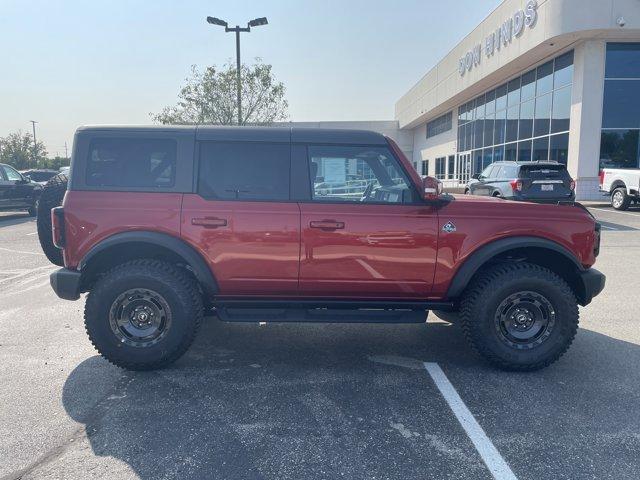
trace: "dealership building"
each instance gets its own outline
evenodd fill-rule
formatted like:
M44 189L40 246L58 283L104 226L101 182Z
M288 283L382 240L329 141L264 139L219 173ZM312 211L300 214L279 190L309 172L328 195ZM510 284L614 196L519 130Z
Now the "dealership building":
M640 0L506 0L398 100L395 107L396 129L391 135L399 140L418 172L441 178L446 186L455 187L466 183L471 175L482 171L493 162L503 160L533 161L540 160L556 160L565 163L575 181L578 199L598 198L598 174L600 166L639 167L640 101ZM390 127L387 122L384 129L389 133Z

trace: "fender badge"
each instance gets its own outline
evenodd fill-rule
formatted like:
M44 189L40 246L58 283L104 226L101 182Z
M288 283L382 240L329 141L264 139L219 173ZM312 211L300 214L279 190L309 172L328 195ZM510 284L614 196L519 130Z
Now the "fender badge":
M446 232L447 233L451 233L456 232L456 226L450 221L449 221L442 227L442 231Z

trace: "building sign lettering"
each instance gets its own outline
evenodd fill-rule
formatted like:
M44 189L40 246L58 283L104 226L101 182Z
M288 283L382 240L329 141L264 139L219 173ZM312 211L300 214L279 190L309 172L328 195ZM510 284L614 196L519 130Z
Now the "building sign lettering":
M459 72L462 77L469 71L480 64L483 52L486 57L490 57L500 50L504 47L508 47L511 42L522 35L526 28L533 28L537 22L538 14L537 10L538 5L536 0L528 0L525 6L524 10L518 10L495 31L486 37L483 44L478 44L463 57L459 61Z

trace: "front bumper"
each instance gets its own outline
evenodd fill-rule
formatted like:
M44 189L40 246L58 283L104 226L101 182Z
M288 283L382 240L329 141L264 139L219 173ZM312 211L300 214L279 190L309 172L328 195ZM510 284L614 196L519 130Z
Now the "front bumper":
M580 278L583 290L581 293L580 304L584 306L588 305L594 297L601 293L605 286L606 278L604 274L593 268L590 268L580 273Z
M62 268L51 273L50 278L50 283L57 296L63 299L70 300L77 300L80 296L80 287L81 275L78 271Z

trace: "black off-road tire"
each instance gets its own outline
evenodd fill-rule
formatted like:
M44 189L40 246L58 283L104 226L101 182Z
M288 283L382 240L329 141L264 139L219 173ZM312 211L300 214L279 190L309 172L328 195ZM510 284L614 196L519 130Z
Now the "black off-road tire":
M59 266L63 266L63 262L62 251L53 245L51 219L51 210L61 205L67 188L68 178L66 174L58 174L50 179L44 187L39 199L37 207L37 229L39 241L43 252L52 263Z
M432 311L432 313L440 319L453 324L459 324L460 319L460 315L458 311Z
M544 368L558 360L569 348L576 334L579 321L579 313L576 297L567 283L552 271L538 265L523 262L498 264L482 272L473 279L462 299L460 312L463 331L472 348L494 365L504 370L517 371L532 371ZM502 303L520 292L531 292L544 298L551 307L553 322L552 327L542 342L533 346L508 345L498 325L500 317L498 310Z
M169 263L155 260L141 259L128 262L115 267L104 275L93 287L87 298L84 315L86 331L93 345L104 358L116 366L130 370L150 370L162 368L174 362L186 352L192 343L201 325L203 314L203 303L196 282L188 273ZM136 346L128 343L114 332L111 325L112 309L123 295L131 290L150 291L158 294L166 304L170 318L169 325L164 335L156 343Z
M625 187L618 187L611 193L611 204L614 209L624 211L628 209L631 203L632 199L627 193Z

